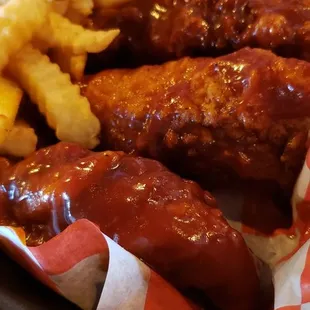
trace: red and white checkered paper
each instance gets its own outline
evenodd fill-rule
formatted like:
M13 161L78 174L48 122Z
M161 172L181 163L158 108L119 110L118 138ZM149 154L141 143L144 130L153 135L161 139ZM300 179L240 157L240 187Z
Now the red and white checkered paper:
M310 222L310 149L309 149L302 171L296 183L294 193L292 199L293 214L294 224L291 230L296 240L296 247L292 243L291 250L276 261L273 270L273 274L275 289L275 310L310 310L310 304ZM291 240L288 236L287 238Z
M87 220L79 220L70 226L63 232L51 240L37 247L25 247L25 238L23 230L4 226L0 227L0 241L9 255L44 284L65 297L83 309L111 310L116 309L150 309L154 310L167 309L179 309L190 310L194 307L171 286L137 258L122 248L101 232L97 226Z
M62 233L51 240L37 247L26 247L24 233L22 229L0 226L0 241L7 253L43 283L76 304L83 309L125 310L130 309L140 310L181 309L194 309L194 305L184 298L172 287L146 265L118 245L100 231L97 226L87 220L79 220L70 226ZM237 220L233 221L229 220L230 224L242 233L248 245L258 257L272 268L275 291L274 310L310 310L310 151L309 149L301 174L297 180L292 200L294 224L289 230L280 229L268 236L247 227ZM243 199L239 193L225 193L216 194L222 209L227 204L238 213L242 213Z

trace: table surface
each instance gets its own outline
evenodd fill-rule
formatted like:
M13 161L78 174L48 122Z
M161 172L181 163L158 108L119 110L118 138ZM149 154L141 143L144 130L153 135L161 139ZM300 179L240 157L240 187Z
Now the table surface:
M79 309L68 301L53 292L34 279L23 269L0 251L0 310L53 310L57 309L66 310L77 310Z

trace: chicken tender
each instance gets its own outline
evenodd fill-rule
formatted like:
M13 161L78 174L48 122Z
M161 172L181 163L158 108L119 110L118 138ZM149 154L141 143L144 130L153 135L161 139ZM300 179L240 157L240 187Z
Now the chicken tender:
M310 64L296 59L283 59L265 50L245 48L233 54L217 58L187 58L157 66L145 66L134 70L126 69L107 70L89 78L84 93L89 100L93 113L100 119L102 131L101 143L104 148L138 154L159 160L170 168L187 176L212 182L217 179L229 179L234 174L244 179L267 180L278 182L283 189L291 189L302 166L306 150L306 143L310 122Z
M180 289L193 288L202 290L221 310L253 310L257 304L259 284L253 257L240 234L229 226L219 210L214 207L215 202L209 193L205 192L194 182L185 180L169 171L161 164L153 160L130 156L120 152L112 152L94 153L73 144L62 143L39 151L23 161L6 169L1 178L0 194L1 208L9 207L16 225L24 225L28 234L28 242L36 244L48 239L61 231L77 219L86 218L97 224L101 230L116 242L151 266L160 274Z
M204 56L221 55L247 46L270 49L282 56L287 56L310 60L309 48L310 28L310 0L185 0L132 0L125 6L116 10L99 12L94 18L94 24L98 29L115 27L121 29L121 34L113 44L99 56L102 66L133 65L156 63L186 56ZM92 55L94 62L90 60L90 66L95 71L98 67L98 55Z

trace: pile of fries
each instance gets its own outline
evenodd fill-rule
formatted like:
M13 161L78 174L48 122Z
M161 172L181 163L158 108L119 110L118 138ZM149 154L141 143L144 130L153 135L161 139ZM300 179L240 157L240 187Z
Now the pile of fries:
M80 94L80 88L76 84L83 76L88 54L100 52L107 48L119 33L118 28L106 31L95 31L86 29L82 26L85 19L96 9L104 9L127 1L125 0L0 0L0 124L0 154L11 155L21 157L27 156L36 149L37 137L33 129L23 122L16 120L18 109L25 91L37 106L46 119L50 127L54 129L58 138L63 141L74 142L88 148L94 148L99 142L98 137L100 130L100 122L91 111L89 101Z

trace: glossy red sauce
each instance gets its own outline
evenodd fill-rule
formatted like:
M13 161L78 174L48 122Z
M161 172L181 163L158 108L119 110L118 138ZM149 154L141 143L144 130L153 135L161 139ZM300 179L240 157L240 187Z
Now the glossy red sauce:
M309 61L310 6L308 0L195 0L188 1L182 0L132 0L124 7L101 12L93 16L92 22L97 28L117 27L121 28L121 35L107 50L91 59L89 68L97 72L103 67L131 66L156 63L185 56L213 56L229 52L247 46L264 48L273 50L281 55L301 58Z
M115 241L150 265L179 288L200 288L219 308L227 310L252 310L257 300L258 280L253 260L241 235L227 224L220 211L216 209L214 199L194 182L187 181L170 172L158 162L144 158L128 156L120 152L93 153L71 144L61 143L49 148L40 150L36 154L5 171L2 177L2 186L0 190L0 199L4 199L12 212L18 225L24 225L29 235L28 244L37 244L51 238L77 219L86 218L99 225L100 229Z
M158 66L146 66L131 70L105 70L98 74L89 78L84 93L89 100L93 111L101 122L102 134L101 144L104 149L120 150L159 160L172 170L196 180L207 180L212 185L217 179L221 184L227 175L237 175L244 179L275 181L287 191L291 191L304 160L310 119L310 65L306 62L278 57L266 50L245 48L235 53L217 58L185 58Z

